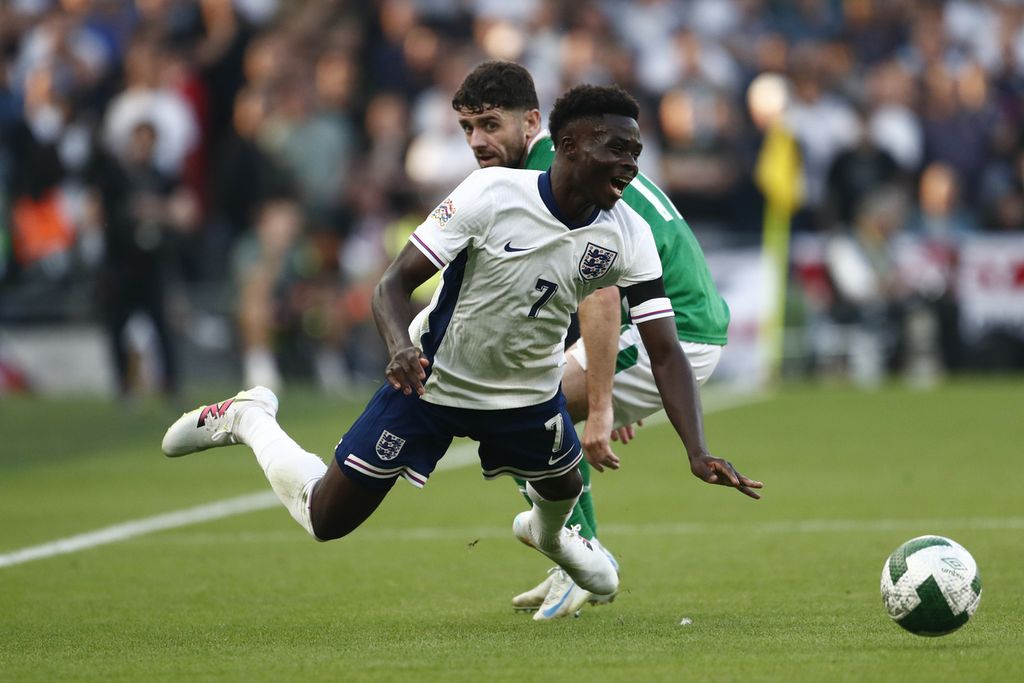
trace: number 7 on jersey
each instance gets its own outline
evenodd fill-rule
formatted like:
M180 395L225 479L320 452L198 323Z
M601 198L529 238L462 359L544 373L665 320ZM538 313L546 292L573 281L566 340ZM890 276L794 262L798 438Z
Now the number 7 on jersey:
M557 290L558 284L539 278L538 279L535 286L535 290L543 292L540 297L531 308L528 317L532 318L536 318L541 308L550 300Z

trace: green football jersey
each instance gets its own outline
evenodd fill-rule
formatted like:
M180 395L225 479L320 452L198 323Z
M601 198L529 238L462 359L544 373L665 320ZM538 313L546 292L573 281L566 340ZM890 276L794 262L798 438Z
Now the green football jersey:
M721 345L726 344L730 312L727 304L718 292L712 278L701 247L687 223L662 191L642 173L626 188L622 199L648 223L653 234L662 265L664 286L668 297L672 303L679 340ZM554 147L549 136L545 135L536 140L527 157L525 168L544 171L549 168L554 157Z

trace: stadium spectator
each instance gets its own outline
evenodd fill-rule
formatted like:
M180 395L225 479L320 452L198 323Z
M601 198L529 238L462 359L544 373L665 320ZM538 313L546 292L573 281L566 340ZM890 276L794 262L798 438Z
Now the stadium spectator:
M973 217L964 210L961 201L961 182L955 169L949 165L939 162L933 162L926 167L921 175L918 186L918 201L908 227L910 232L919 236L925 241L952 247L976 230L977 226Z
M662 138L660 165L656 170L665 191L674 204L687 207L687 216L706 230L725 232L742 220L750 218L743 203L737 200L748 180L738 146L736 112L720 92L705 82L691 81L683 86L666 92L659 103L658 116Z
M233 116L234 100L237 93L246 83L243 68L243 59L252 35L252 28L239 14L231 0L204 0L200 5L201 36L195 42L192 52L195 67L198 71L205 86L207 97L207 114L202 123L210 148L229 134ZM277 2L268 2L263 7L273 7ZM209 165L214 163L211 158Z
M239 241L232 252L232 268L237 289L237 312L242 354L243 378L248 383L279 388L284 384L275 351L278 333L283 327L283 316L288 312L285 303L291 286L297 279L297 246L303 227L302 211L298 202L287 196L271 196L255 207L256 216L252 232Z
M296 181L303 212L311 230L332 232L343 238L351 219L343 205L351 178L350 169L355 156L356 134L350 110L355 82L355 64L350 56L342 50L329 48L317 56L312 67L312 87L308 90L296 83L283 85L278 118L268 122L279 161Z
M868 126L872 142L885 151L898 163L903 173L912 174L920 169L924 153L923 129L920 117L915 109L916 97L916 85L909 71L897 60L888 60L864 71L864 94L869 115Z
M988 106L984 73L975 65L964 66L955 73L943 63L931 64L924 74L925 95L923 120L924 128L925 163L936 161L948 163L962 180L964 196L973 202L978 196L978 186L990 153L989 137L997 121L995 112Z
M13 79L18 86L24 87L33 71L41 67L51 72L55 89L66 98L83 98L94 89L113 67L113 55L97 31L83 21L84 17L73 8L69 11L52 5L42 13L36 23L28 29L20 41L16 60L12 64Z
M1024 150L1018 150L1015 157L1004 164L992 169L988 194L986 196L986 210L982 215L983 227L994 232L1024 234Z
M236 95L234 107L233 124L230 132L213 151L217 160L212 177L213 181L214 215L228 242L232 241L251 229L255 225L260 207L271 198L294 197L294 180L261 146L260 137L267 115L268 102L266 94L252 87L247 87Z
M364 132L366 139L366 148L362 165L362 173L366 175L370 181L385 187L400 187L408 181L406 169L406 153L409 142L408 111L408 103L396 93L382 92L372 97L367 104L364 120Z
M786 113L786 122L800 144L803 157L803 173L805 193L805 217L801 227L818 227L817 218L825 196L828 171L837 155L855 144L858 128L856 114L850 104L832 92L824 81L821 62L823 58L821 46L808 44L795 52L793 74L793 99Z
M68 101L57 92L52 69L40 68L29 74L25 87L22 117L8 125L5 143L14 165L7 177L7 192L10 199L11 242L16 264L23 270L35 270L44 273L48 279L64 277L69 269L68 252L73 242L73 229L60 195L60 185L66 177L66 170L61 160L60 149L71 111Z
M832 315L845 326L850 376L861 386L876 386L891 371L902 372L909 382L925 386L934 382L945 369L955 369L963 364L956 319L956 308L950 297L951 279L949 249L944 245L917 241L908 234L908 203L905 194L896 187L881 189L866 197L857 211L853 232L835 236L830 240L826 254L827 268L837 294ZM937 191L929 186L925 192Z
M134 141L134 132L141 122L151 123L156 129L156 145L154 161L161 173L179 179L184 171L186 157L200 142L200 131L195 113L183 96L163 83L162 72L168 61L167 50L147 34L135 38L126 55L125 64L125 88L112 99L107 108L103 123L103 139L109 154L122 158Z
M299 229L299 222L293 209L295 193L293 178L260 146L259 137L266 119L267 97L255 89L245 88L236 95L232 133L214 150L218 161L213 173L214 221L207 239L210 253L216 257L210 267L213 272L232 272L237 289L237 316L244 379L270 386L279 386L281 380L273 350L273 342L277 325L276 304L278 283Z
M877 146L871 138L866 117L862 114L858 117L855 144L837 155L828 170L820 224L827 229L833 229L838 226L852 226L855 212L866 197L887 186L896 184L903 179L896 162L887 151Z
M926 379L932 371L926 358L937 341L938 370L957 370L968 366L964 354L955 289L957 254L964 241L976 233L978 226L974 217L963 209L960 182L953 168L935 161L927 167L919 179L918 198L907 225L907 232L911 240L903 249L901 266L918 307L915 332L922 336L912 340L908 348L910 371ZM926 339L926 335L934 335L936 342Z
M838 322L847 326L847 354L850 376L861 386L875 386L884 379L887 367L895 364L902 339L903 305L908 293L897 266L895 242L904 229L906 210L904 197L895 189L886 189L866 197L858 208L852 228L831 238L826 251L826 266L836 294L832 315Z
M137 367L132 364L132 350L126 332L131 315L143 312L152 323L159 346L162 375L159 388L167 395L173 397L179 389L179 378L177 350L167 313L166 271L170 244L176 233L192 229L198 217L198 208L194 197L176 181L163 173L157 162L158 136L156 125L143 120L135 125L116 158L99 153L86 175L97 196L101 223L104 227L106 255L100 298L121 396L129 399L138 386Z

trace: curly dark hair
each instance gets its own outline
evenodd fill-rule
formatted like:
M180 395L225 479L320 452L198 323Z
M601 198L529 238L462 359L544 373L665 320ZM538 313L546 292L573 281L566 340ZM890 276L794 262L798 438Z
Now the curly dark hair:
M557 146L561 134L571 122L579 119L602 116L608 114L625 116L637 120L639 115L639 105L635 98L618 86L579 85L569 90L557 100L549 115L548 126L552 139Z
M456 110L477 114L492 108L515 109L540 109L533 79L529 72L519 64L507 61L491 60L480 64L465 78L452 100L452 107Z

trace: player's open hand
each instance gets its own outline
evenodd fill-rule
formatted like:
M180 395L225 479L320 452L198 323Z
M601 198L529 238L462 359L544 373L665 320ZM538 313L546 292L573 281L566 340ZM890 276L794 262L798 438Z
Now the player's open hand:
M406 395L410 395L414 392L418 395L422 395L424 391L423 383L426 378L425 368L429 367L430 361L424 357L419 349L415 347L406 347L394 353L386 368L385 374L387 380L394 389L400 390Z
M586 421L581 439L583 450L588 462L599 472L603 472L605 467L612 469L620 469L620 460L610 448L610 437L613 433L611 429L613 422L613 415L610 405L607 410L595 410L591 412Z
M611 441L618 441L625 445L629 443L635 436L636 432L633 424L628 424L612 431L611 436ZM636 421L636 427L643 427L643 421L641 418Z
M763 483L748 478L738 473L729 461L706 454L690 459L690 464L693 474L707 483L733 487L749 497L757 499L761 497L754 489L759 489L763 487Z

